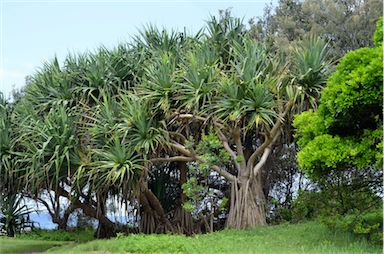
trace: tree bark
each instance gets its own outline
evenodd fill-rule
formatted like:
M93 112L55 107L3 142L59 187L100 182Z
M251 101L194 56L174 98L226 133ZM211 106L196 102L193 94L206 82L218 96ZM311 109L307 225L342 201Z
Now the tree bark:
M191 213L187 211L183 208L183 204L187 199L187 198L185 194L181 189L180 198L180 206L176 208L173 219L173 224L178 232L181 233L188 235L192 235L193 231L193 219ZM180 174L180 187L187 182L187 167L186 162L179 161L178 163L178 167Z
M116 235L115 228L115 224L105 216L105 214L99 211L90 204L86 203L83 203L78 200L74 200L73 205L74 207L82 209L85 215L97 219L99 222L100 230L100 234L99 232L96 236L99 238L107 238L112 237Z
M262 189L261 174L259 174L255 177L253 177L241 182L240 181L236 181L232 183L231 195L231 199L230 210L227 221L227 227L232 228L241 229L252 228L259 225L266 225L265 202L265 196Z
M60 217L60 214L55 214L56 217L53 218L52 221L57 224L58 224L58 229L61 230L66 230L67 228L68 220L70 215L75 209L75 207L71 204L65 211L63 217Z
M163 207L158 199L153 193L144 183L140 183L140 194L139 198L142 209L140 224L140 231L147 234L156 233L164 233L173 231L173 227L166 216Z

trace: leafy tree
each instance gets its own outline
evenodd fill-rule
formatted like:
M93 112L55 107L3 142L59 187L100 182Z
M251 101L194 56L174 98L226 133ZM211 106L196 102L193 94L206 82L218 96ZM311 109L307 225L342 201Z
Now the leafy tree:
M359 188L367 193L362 200L370 200L369 195L373 195L379 190L382 174L382 150L383 146L382 135L383 123L382 119L383 69L382 65L383 59L382 42L382 36L380 40L375 40L375 48L363 48L347 53L341 60L332 76L328 79L326 87L321 94L320 105L317 111L307 111L295 117L294 124L296 130L297 142L301 149L297 156L299 165L306 174L319 182L335 182L339 186L343 184L356 187L355 192ZM351 200L355 205L343 207L344 211L358 206L359 201ZM373 199L373 203L377 205L377 199ZM378 24L378 31L383 24ZM371 173L374 168L377 173Z
M251 33L257 38L266 41L275 48L286 47L289 43L303 38L309 34L314 34L320 36L326 41L330 42L333 56L339 58L349 51L368 46L373 46L371 39L375 29L375 25L379 17L382 15L383 9L382 1L378 0L339 0L335 1L331 0L280 0L274 9L270 6L266 8L264 17L252 23Z

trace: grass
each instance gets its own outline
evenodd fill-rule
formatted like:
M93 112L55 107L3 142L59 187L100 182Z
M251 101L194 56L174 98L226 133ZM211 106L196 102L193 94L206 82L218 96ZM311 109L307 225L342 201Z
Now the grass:
M261 227L251 230L226 230L209 234L188 237L180 235L139 235L121 236L108 240L96 240L84 243L74 242L50 241L38 239L30 239L32 235L13 239L4 237L0 238L0 254L17 253L33 253L48 250L43 253L57 254L86 253L91 254L128 253L247 253L360 253L382 253L382 245L373 245L363 239L356 238L350 234L342 232L331 232L323 225L317 222L309 222L301 224L285 224L274 226ZM64 234L60 236L60 230L55 233L51 232L51 240L69 238ZM80 232L70 232L72 238L77 234L84 234L88 236L79 236L79 239L90 237L88 231ZM42 231L41 238L48 238L47 233ZM36 233L31 238L37 238Z
M30 253L41 252L53 247L58 246L65 244L65 242L52 241L40 240L33 240L17 239L13 238L1 237L0 240L0 254L5 254Z
M362 239L358 239L347 233L338 232L334 233L330 232L326 227L316 222L308 222L310 223L292 225L286 224L276 226L262 227L251 230L227 230L210 234L188 237L177 235L133 235L121 237L109 240L97 240L83 244L66 246L50 249L49 253L53 254L90 253L96 254L119 253L381 253L382 247L379 245L373 245Z
M86 228L88 229L80 229L64 231L65 230L54 230L34 229L33 231L26 233L24 233L17 235L18 240L19 239L32 240L36 240L59 241L64 241L85 242L90 241L94 239L94 229L90 228Z
M65 245L67 246L75 242L79 243L93 240L94 229L90 228L88 229L82 229L66 231L60 230L51 230L35 229L31 232L19 234L14 238L0 237L0 254L33 253L42 252L50 248Z

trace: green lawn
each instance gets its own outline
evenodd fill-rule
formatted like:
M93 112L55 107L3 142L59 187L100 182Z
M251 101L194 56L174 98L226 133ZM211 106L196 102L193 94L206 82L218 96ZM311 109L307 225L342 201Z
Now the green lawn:
M133 235L110 240L98 240L78 245L61 247L57 248L56 250L52 249L49 253L69 253L95 253L99 254L104 253L333 253L381 253L381 246L375 246L370 244L363 240L358 240L349 234L343 233L332 233L325 227L314 222L304 224L272 226L240 231L236 230L227 230L210 234L188 237L176 235Z
M210 234L189 237L177 235L134 235L119 237L117 239L105 240L95 240L90 242L77 244L69 242L64 245L50 249L47 253L55 254L87 253L92 254L125 253L330 253L382 253L382 247L377 245L372 245L364 240L358 239L346 233L332 233L325 227L315 222L292 225L287 224L275 226L262 227L252 230L227 230ZM8 248L14 248L17 240L0 239L0 244L2 247L2 253L21 253ZM49 247L59 242L40 242L41 247L43 243L52 244ZM24 248L26 254L36 249ZM3 245L3 243L8 241L8 244ZM29 243L25 241L24 245Z
M32 240L18 239L2 237L0 239L0 253L3 254L29 253L42 252L48 249L53 247L58 246L69 243L55 241L37 240Z

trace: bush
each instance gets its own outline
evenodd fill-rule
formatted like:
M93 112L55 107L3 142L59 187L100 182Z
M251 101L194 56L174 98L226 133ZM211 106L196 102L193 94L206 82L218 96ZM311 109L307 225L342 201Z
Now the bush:
M349 232L355 235L364 237L368 240L374 243L378 244L382 244L383 236L383 216L382 209L378 209L362 214L358 212L352 213L344 216L340 215L337 215L329 217L323 217L322 220L331 230L335 231L337 230Z
M365 238L371 242L377 244L382 243L383 237L383 218L382 207L378 206L374 206L370 209L367 205L365 208L361 207L359 200L355 200L356 208L352 210L348 210L348 213L342 213L340 203L336 195L333 192L329 191L316 192L312 191L299 192L299 197L294 201L290 210L282 211L281 214L286 216L287 220L294 222L300 222L320 218L320 221L333 231L339 231L348 232L356 236L360 236ZM351 197L355 197L353 194Z
M326 193L322 192L308 191L300 191L296 200L292 204L291 215L291 222L298 222L310 220L316 218L320 215L326 213L327 205L326 198Z

